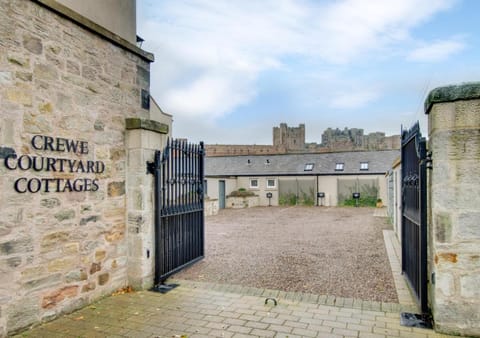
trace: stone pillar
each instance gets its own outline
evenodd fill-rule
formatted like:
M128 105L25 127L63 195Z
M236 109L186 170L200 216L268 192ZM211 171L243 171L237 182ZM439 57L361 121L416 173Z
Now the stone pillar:
M435 329L440 332L452 334L480 336L480 152L480 82L460 85L436 88L430 92L425 103L425 110L428 115L429 135L429 150L432 151L433 169L430 173L430 194L429 245L431 268L430 304L435 323Z
M126 134L127 164L127 235L128 257L128 280L130 285L137 289L145 289L153 286L154 270L155 266L154 261L154 225L155 221L154 190L154 176L146 173L146 161L153 161L155 150L162 150L166 144L168 129L167 125L155 121L136 118L126 119L127 136Z

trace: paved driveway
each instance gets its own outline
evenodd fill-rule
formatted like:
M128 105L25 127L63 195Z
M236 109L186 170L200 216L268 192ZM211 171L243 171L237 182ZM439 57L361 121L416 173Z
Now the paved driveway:
M397 302L397 297L392 274L385 248L382 230L391 228L385 217L373 217L375 209L369 208L286 207L261 207L248 209L229 209L221 210L220 215L206 217L206 259L175 275L174 279L182 279L239 285L280 290L288 292L299 292L385 302Z

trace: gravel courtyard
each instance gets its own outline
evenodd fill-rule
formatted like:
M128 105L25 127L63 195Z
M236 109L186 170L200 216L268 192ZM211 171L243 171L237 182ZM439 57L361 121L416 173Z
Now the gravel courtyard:
M304 292L367 300L390 302L398 302L390 266L384 244L382 230L391 228L386 218L373 216L374 208L283 207L260 207L248 209L222 209L218 215L207 217L205 226L206 252L205 259L175 275L174 279L184 279L241 285L287 291Z

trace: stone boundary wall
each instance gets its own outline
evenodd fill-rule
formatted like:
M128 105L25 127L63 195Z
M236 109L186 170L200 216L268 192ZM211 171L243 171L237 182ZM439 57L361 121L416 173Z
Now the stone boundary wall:
M232 208L236 209L241 208L248 208L255 207L259 206L259 196L239 197L234 197L228 196L230 197L226 197L226 208Z
M437 88L430 92L425 103L425 110L428 115L429 137L429 149L432 153L433 168L430 172L429 197L429 269L430 283L429 297L436 330L444 333L471 336L480 336L480 215L479 207L480 175L480 82Z
M86 27L87 21L81 24L47 7L49 0L42 5L35 1L15 0L0 0L0 133L0 297L0 337L76 309L129 284L147 285L152 258L147 251L152 240L147 230L151 225L151 197L146 190L141 194L133 188L137 178L146 186L150 183L145 173L145 164L152 152L149 148L160 147L163 134L147 136L154 131L141 129L153 123L141 123L138 130L126 131L126 118L135 118L144 121L149 120L149 111L141 107L141 91L149 93L151 53L137 53L137 47L128 48ZM130 266L139 262L142 268L132 270ZM135 236L140 236L145 243L138 244ZM142 140L136 143L134 133Z

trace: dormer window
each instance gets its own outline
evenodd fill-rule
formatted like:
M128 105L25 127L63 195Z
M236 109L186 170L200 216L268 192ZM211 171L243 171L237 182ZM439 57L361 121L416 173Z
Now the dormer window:
M367 162L360 162L360 170L368 170L369 168L369 163Z
M314 166L314 163L307 163L306 165L305 163L304 171L312 171Z
M344 169L344 163L336 163L335 170L336 171L343 171Z

